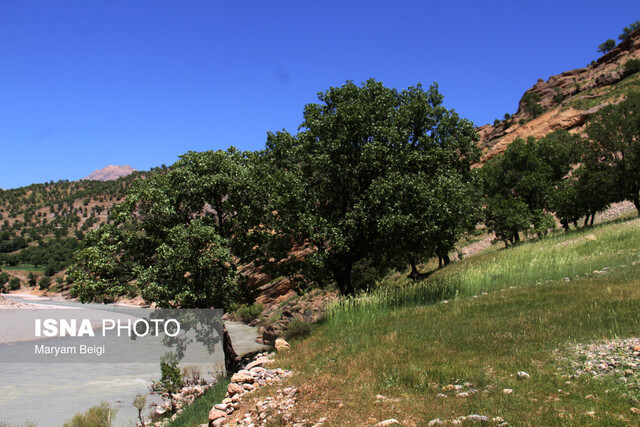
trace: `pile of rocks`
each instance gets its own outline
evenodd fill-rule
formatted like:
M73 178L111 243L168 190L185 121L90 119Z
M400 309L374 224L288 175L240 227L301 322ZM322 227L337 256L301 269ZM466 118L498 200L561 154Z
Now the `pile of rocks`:
M257 355L256 359L246 365L243 369L239 371L231 377L231 382L227 388L226 398L221 403L214 405L209 414L209 426L215 426L217 427L227 425L231 415L241 407L241 400L243 396L263 386L273 384L280 381L284 378L292 375L291 371L285 370L280 368L272 369L268 369L263 366L273 362L273 353L262 353ZM266 414L260 417L264 411L260 411L255 420L266 419ZM291 394L290 398L294 397L297 389L292 393L289 388L288 393ZM253 419L250 413L245 415L245 419ZM240 425L245 425L243 420Z
M174 420L182 413L184 408L193 402L197 398L211 388L215 386L216 381L211 382L207 382L203 379L194 382L188 383L180 389L180 392L173 395L173 402L177 411L169 418L165 418L160 421L155 422L153 425L159 427L167 425L170 420ZM165 399L164 403L160 405L153 404L155 407L153 411L153 418L157 419L164 417L171 412L171 403L166 395L162 395Z
M429 421L428 426L451 425L460 425L472 423L477 423L488 424L490 421L492 425L497 425L503 427L509 426L509 423L500 417L494 417L490 419L489 417L482 415L474 414L465 416L461 416L451 420L444 420L437 418Z
M580 344L569 350L570 356L559 356L559 358L567 362L573 377L588 375L599 377L604 375L617 377L620 382L626 384L628 388L640 389L640 338L631 338L612 340L588 344Z

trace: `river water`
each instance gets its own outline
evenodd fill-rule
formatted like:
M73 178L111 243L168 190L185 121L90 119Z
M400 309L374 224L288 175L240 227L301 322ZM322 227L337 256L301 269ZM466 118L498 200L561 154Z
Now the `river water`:
M148 394L150 381L160 378L159 365L155 363L21 363L0 363L0 421L14 425L20 425L28 421L35 423L38 427L60 426L72 418L74 414L85 411L90 407L105 401L118 408L114 426L132 426L137 419L137 410L131 405L135 394ZM225 322L236 352L241 354L263 348L255 342L257 330L237 322ZM43 299L34 300L10 295L4 296L17 302L36 303L44 307L81 308L86 315L106 309L102 304L80 304L72 302ZM29 310L12 310L9 317L3 312L1 329L19 334L28 330L32 336L33 322L26 314ZM210 363L198 365L203 377L210 381L223 364L223 355L219 352L212 355ZM160 402L156 395L150 395L146 403ZM0 352L10 350L7 344L0 344Z

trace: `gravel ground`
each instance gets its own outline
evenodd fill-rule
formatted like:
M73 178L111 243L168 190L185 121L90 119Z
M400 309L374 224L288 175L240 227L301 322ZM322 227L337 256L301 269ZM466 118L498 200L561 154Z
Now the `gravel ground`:
M619 339L586 344L578 344L558 358L565 362L568 367L572 377L587 375L594 377L613 376L630 390L640 391L640 338Z

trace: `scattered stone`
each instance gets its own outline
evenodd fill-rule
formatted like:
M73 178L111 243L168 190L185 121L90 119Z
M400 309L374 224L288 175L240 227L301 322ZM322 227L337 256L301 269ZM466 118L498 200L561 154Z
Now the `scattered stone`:
M469 397L470 396L468 392L461 392L456 394L456 397L465 398Z
M474 414L466 416L466 419L475 423L488 422L489 420L490 419L486 416Z
M439 398L445 398L449 397L445 394L441 393L438 394L434 397Z
M439 425L443 425L444 423L441 419L437 418L428 422L428 424L427 424L429 427Z
M517 374L517 378L521 380L529 379L530 377L531 376L527 373L523 371L519 371Z
M511 395L513 392L513 390L511 389L506 388L502 390L503 394L507 395Z
M585 396L585 399L589 400L591 399L595 399L594 395L592 394L588 394L590 395Z
M375 424L375 426L382 427L396 424L400 424L398 420L394 419L388 419Z
M635 414L640 414L640 410L639 408L632 407L631 406L630 411Z

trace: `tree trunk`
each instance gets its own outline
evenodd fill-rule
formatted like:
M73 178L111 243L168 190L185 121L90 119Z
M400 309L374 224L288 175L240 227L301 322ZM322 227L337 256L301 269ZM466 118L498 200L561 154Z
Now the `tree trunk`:
M409 261L411 269L411 271L407 277L413 280L417 280L420 276L420 273L413 258L410 258Z
M566 219L562 219L564 220L561 220L561 224L564 230L567 231L569 230L569 224L567 220Z
M339 289L342 295L352 295L354 292L351 282L351 278L352 264L334 269L333 273Z
M635 206L638 212L638 216L640 216L640 195L638 194L636 194L633 199L634 206Z
M444 253L438 254L439 260L439 268L446 266L450 264L450 259L447 252Z
M227 375L230 375L238 371L240 367L241 359L237 354L233 348L232 342L229 334L225 326L223 326L223 349L225 361L225 370Z
M574 219L573 222L575 228L577 229L579 227L578 224L578 219Z
M588 219L589 221L590 214L588 213L585 218L584 225L583 223L583 228L587 226L588 224Z
M590 226L593 226L595 217L595 213L594 211L591 215L590 224Z
M520 239L519 232L516 231L514 234L514 244L520 242Z

